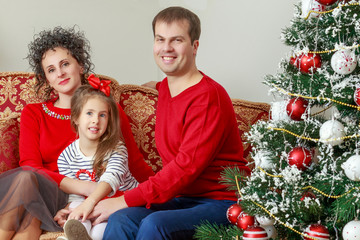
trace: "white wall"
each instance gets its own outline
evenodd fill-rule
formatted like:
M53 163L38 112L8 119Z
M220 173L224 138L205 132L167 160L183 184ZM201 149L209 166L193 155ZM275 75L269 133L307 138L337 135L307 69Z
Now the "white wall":
M281 58L286 56L290 49L281 42L280 35L283 28L289 25L293 15L295 0L259 1L237 0L66 0L59 1L48 0L0 0L0 71L31 71L25 58L27 54L27 45L32 40L35 33L59 25L67 27L77 24L91 42L93 61L95 65L95 72L113 77L121 83L128 83L139 84L153 80L161 80L163 76L153 61L151 21L158 11L168 6L179 5L190 9L198 15L202 22L202 32L197 60L198 68L217 81L226 88L232 98L240 98L253 101L271 102L272 98L267 94L268 88L262 83L264 75L276 73Z

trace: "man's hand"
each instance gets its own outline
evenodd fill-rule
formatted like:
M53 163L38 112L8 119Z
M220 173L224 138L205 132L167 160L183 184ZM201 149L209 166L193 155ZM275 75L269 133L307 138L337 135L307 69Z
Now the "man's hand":
M156 90L156 84L159 82L155 81L151 81L146 83L145 83L140 86L142 86L151 88Z
M128 207L124 199L124 196L122 196L115 198L111 198L105 199L101 201L94 207L93 211L89 216L89 218L96 218L94 222L91 224L95 225L107 220L111 214L121 209L127 208Z
M59 210L54 217L54 219L62 228L67 220L68 215L71 213L71 210L67 209L64 208L64 209Z

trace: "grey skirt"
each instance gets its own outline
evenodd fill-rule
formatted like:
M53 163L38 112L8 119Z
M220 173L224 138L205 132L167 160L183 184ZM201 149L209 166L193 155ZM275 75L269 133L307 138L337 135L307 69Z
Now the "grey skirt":
M48 231L61 231L62 229L53 219L58 210L62 209L67 205L68 195L61 190L59 188L56 182L50 178L47 174L40 170L29 167L20 167L0 174L0 228L7 231L20 231L28 226L35 217L41 221L41 229Z

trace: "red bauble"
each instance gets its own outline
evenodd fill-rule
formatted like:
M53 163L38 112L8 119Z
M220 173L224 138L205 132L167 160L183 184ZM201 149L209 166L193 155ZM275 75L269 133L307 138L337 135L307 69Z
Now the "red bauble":
M242 209L240 205L236 203L232 205L228 208L226 215L228 220L231 224L236 225L236 224L238 217L242 211Z
M319 54L309 53L305 54L301 54L301 55L297 57L293 57L290 59L290 63L296 67L300 69L301 72L306 73L315 72L317 68L320 68L321 66L321 58Z
M301 201L303 201L306 197L314 199L316 199L316 195L312 192L311 191L307 191L305 192L304 192L301 198Z
M301 121L302 120L302 116L305 112L307 108L308 104L308 101L302 98L293 98L289 100L289 101L286 108L287 113L290 118L297 121Z
M288 153L288 162L290 166L294 165L300 170L306 170L311 164L312 160L312 156L311 152L307 148L301 147L296 147Z
M357 105L360 106L360 88L357 88L354 93L354 100Z
M291 62L289 63L296 67L298 67L298 63L299 61L298 57L291 57L289 62Z
M328 229L324 226L320 224L313 224L309 226L308 226L305 231L305 234L313 238L325 240L328 239L330 239L330 237ZM309 238L304 236L304 239L307 240L312 240Z
M326 5L331 5L337 2L339 0L315 0L321 4Z
M243 230L247 229L249 226L253 226L255 223L255 218L252 216L251 216L244 212L241 212L237 220L236 225Z
M243 236L243 240L251 240L255 239L260 240L266 240L268 239L268 235L266 230L263 228L259 226L250 226L244 231Z

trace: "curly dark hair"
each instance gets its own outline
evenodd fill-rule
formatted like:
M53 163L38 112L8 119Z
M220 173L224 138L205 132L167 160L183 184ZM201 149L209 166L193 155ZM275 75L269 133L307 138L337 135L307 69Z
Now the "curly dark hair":
M76 26L69 28L63 28L58 26L51 30L45 30L41 32L34 36L34 40L28 45L29 51L27 58L31 67L36 75L37 82L35 86L36 92L39 96L40 89L44 86L44 96L48 99L53 91L53 88L50 87L46 79L44 70L42 66L42 62L44 54L49 50L57 47L61 47L67 49L70 53L84 69L84 73L82 77L82 83L85 84L85 78L84 74L88 74L93 71L94 65L91 61L90 52L91 50L89 41L85 37L84 33L81 31L76 29Z

